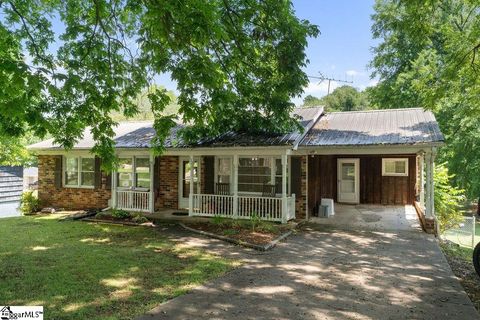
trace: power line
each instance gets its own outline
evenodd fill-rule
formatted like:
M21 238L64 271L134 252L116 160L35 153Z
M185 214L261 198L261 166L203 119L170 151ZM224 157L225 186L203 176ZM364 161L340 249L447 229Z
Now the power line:
M310 78L319 79L320 81L320 83L324 81L328 81L328 86L327 95L329 95L330 91L330 87L331 81L334 81L344 83L348 83L352 84L353 82L354 81L343 80L332 78L327 77L325 76L321 73L318 73L321 75L317 76L308 76L308 75L306 76Z

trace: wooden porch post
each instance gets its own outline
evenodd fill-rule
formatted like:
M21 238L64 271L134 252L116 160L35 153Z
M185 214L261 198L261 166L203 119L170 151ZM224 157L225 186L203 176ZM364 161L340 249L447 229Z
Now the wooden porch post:
M112 208L116 208L117 206L117 172L114 170L112 170L112 176L111 174L112 184L111 190L112 194L112 202L111 206Z
M426 200L425 198L426 204L426 218L434 218L434 188L433 174L434 168L434 155L432 151L428 151L425 158L426 162Z
M154 200L155 202L154 195L154 174L155 176L154 168L155 156L154 158L153 153L151 153L149 159L150 181L149 200L149 212L152 213L154 212Z
M190 178L189 193L189 216L193 216L193 202L194 182L194 162L193 155L190 155L189 161L190 169L190 175L189 180Z
M419 153L419 182L420 202L420 206L425 209L425 172L424 165L425 153L421 153L420 155Z
M238 218L238 154L234 154L233 159L233 218L236 219Z
M287 221L287 212L288 208L287 203L287 170L288 158L286 154L283 154L281 159L282 167L282 223L286 223Z

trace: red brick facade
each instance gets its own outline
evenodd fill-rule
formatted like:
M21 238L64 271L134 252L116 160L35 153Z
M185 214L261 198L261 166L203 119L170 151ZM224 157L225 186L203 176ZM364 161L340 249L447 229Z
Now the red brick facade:
M155 211L163 208L178 209L178 203L179 195L178 197L179 188L178 184L179 180L179 156L162 156L158 159L160 159L159 172L155 172L154 174L159 176L159 190L156 191L155 198Z
M38 195L42 207L48 207L63 208L68 210L72 210L94 208L104 208L108 206L108 201L111 197L111 190L108 190L106 181L107 176L103 174L102 179L101 188L96 189L92 188L56 188L55 183L55 160L57 156L41 155L38 158L38 172L39 178Z
M295 208L296 214L296 219L305 219L306 217L307 199L307 156L301 156L301 194L297 195L296 196L296 204Z
M104 208L108 206L108 201L111 197L111 190L108 189L106 182L107 176L102 174L102 179L101 188L94 189L80 188L67 188L63 187L56 189L55 184L55 156L42 155L38 157L39 169L39 198L43 207L52 207L70 209ZM166 209L178 209L179 203L179 156L162 156L156 159L159 163L157 170L154 174L159 177L158 184L158 188L155 192L155 210ZM301 194L296 195L296 219L304 219L307 205L307 187L306 156L301 156ZM205 162L202 156L200 163L200 189L203 194L205 191Z

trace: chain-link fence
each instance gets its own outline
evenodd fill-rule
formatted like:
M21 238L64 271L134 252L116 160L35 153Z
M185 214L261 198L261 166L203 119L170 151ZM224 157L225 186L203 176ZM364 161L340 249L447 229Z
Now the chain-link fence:
M474 248L477 240L475 235L476 229L476 220L474 216L470 217L463 217L463 221L460 223L458 227L447 230L442 236L444 238L460 245L466 247Z

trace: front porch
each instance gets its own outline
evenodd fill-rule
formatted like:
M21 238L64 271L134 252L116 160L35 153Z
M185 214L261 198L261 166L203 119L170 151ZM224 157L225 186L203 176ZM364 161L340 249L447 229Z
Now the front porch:
M189 217L209 217L218 216L236 219L249 219L256 218L284 223L296 218L296 195L292 191L292 183L289 172L292 170L291 157L284 149L282 153L268 150L251 155L239 152L231 154L219 153L213 154L167 155L159 157L148 155L137 155L119 154L120 164L118 171L112 174L112 208L149 213L168 210L187 210Z

